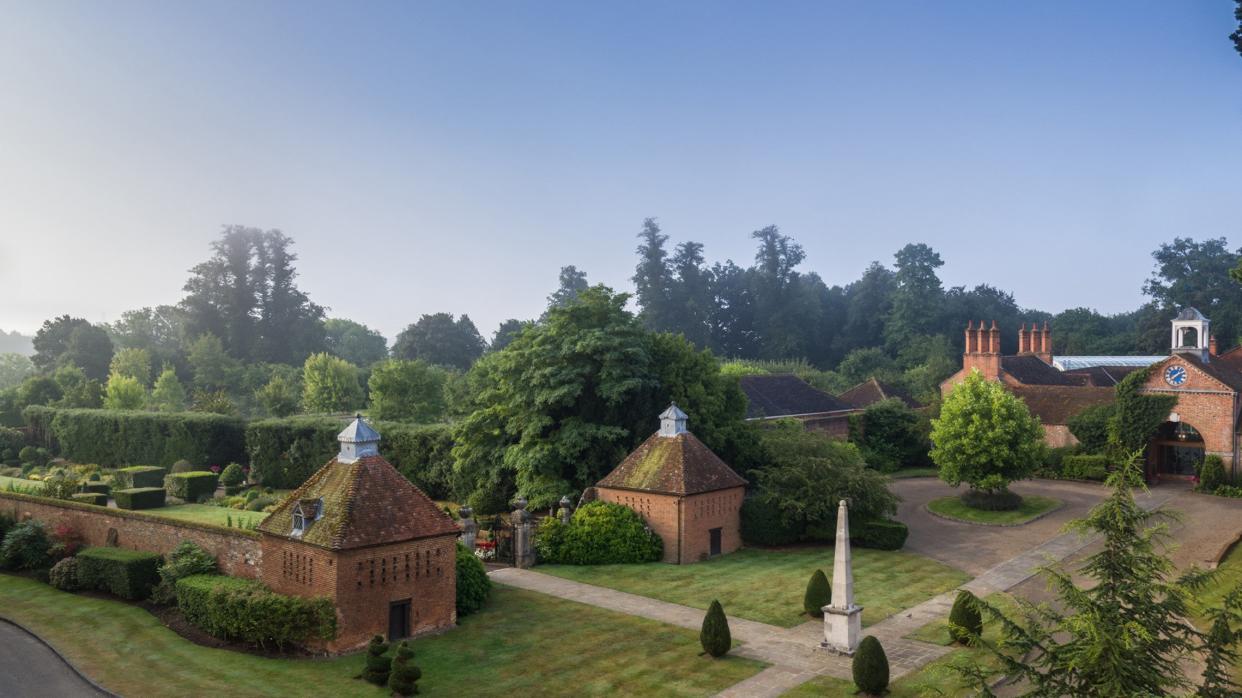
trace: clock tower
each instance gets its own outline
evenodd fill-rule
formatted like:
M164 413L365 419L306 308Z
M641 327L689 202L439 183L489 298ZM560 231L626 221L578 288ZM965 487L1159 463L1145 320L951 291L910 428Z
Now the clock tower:
M1210 360L1210 346L1211 342L1210 327L1210 320L1194 307L1187 307L1180 311L1172 322L1172 353L1177 354L1190 354L1195 356L1205 363Z

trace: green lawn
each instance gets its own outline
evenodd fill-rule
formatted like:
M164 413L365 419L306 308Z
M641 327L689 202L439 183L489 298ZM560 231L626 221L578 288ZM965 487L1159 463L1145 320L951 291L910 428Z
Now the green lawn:
M1008 511L992 511L972 508L964 504L957 495L935 499L927 504L928 509L937 514L947 517L973 523L997 525L1019 525L1030 521L1041 515L1058 508L1063 504L1060 500L1032 495L1023 496L1021 505L1017 509Z
M590 566L540 565L536 569L541 572L706 610L713 599L719 599L727 615L790 628L810 619L801 612L806 585L815 568L823 569L828 578L832 577L833 549L827 546L776 550L746 549L708 561L681 566L662 563ZM871 625L894 613L964 583L970 578L960 571L929 558L911 553L853 548L856 602L864 607L863 625Z
M701 656L696 632L529 592L497 586L490 606L447 633L415 641L416 662L424 674L418 686L423 695L711 695L762 670L763 663L732 657L717 661ZM387 698L389 692L351 678L361 672L363 658L360 654L324 660L275 660L195 645L172 632L146 611L120 602L69 594L26 578L0 574L0 614L23 624L51 643L85 673L120 695L165 696L206 695L253 696L325 695Z
M247 527L259 524L268 514L264 512L258 512L220 507L204 504L183 504L143 510L145 513L173 519L226 526L231 518L233 527L242 527L243 521Z

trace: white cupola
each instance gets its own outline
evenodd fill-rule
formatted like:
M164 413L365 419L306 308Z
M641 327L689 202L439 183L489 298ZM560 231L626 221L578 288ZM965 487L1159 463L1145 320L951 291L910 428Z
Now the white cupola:
M1194 354L1205 362L1209 360L1210 352L1210 320L1194 307L1187 307L1180 311L1172 322L1172 352L1183 354Z
M670 406L659 416L661 423L659 435L665 437L674 437L680 434L688 432L686 428L688 417L685 413L674 404L670 404Z
M364 457L378 455L378 444L381 439L380 434L367 424L359 414L338 436L340 448L336 461L343 463L353 463Z

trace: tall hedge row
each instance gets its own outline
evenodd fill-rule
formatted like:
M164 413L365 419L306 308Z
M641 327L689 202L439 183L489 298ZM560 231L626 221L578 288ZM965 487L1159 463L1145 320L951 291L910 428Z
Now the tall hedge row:
M61 455L77 462L96 463L104 466L145 465L169 466L181 459L200 464L226 464L244 458L243 422L238 418L202 413L177 413L167 414L150 412L94 409L58 409L30 405L23 413L36 438L47 444L55 444Z

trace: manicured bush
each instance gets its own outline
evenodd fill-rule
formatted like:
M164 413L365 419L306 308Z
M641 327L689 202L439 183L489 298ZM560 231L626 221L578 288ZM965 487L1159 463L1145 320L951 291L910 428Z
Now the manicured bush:
M76 591L81 588L79 578L79 560L75 557L66 557L53 565L48 574L48 583L55 588L65 591Z
M111 489L107 483L96 481L88 481L82 485L81 490L84 493L101 494L105 496L105 500L109 494Z
M536 533L537 550L545 562L582 565L652 562L661 559L663 552L662 540L647 527L639 514L622 505L594 500L582 506L575 512L568 525L550 517L541 525Z
M383 686L387 685L391 671L391 658L385 656L389 646L382 636L377 635L372 638L367 647L367 652L365 660L365 668L362 674L363 679L376 685Z
M1107 478L1110 462L1109 456L1104 455L1076 455L1065 457L1062 464L1061 477L1068 479L1089 480L1102 481Z
M159 508L165 506L165 490L161 487L141 487L137 488L120 489L114 492L113 497L119 509L136 510Z
M12 526L4 536L3 542L0 546L0 568L14 570L43 568L49 561L49 553L51 542L42 523L35 520L27 520Z
M58 443L61 455L78 462L93 462L105 466L118 466L138 463L169 466L182 459L195 463L225 463L243 460L245 452L242 421L233 417L197 412L173 413L94 409L65 409L31 406L23 410L23 416L37 436L47 443Z
M196 575L212 575L217 573L218 569L216 558L200 546L190 541L182 541L169 556L168 561L161 565L158 571L160 580L151 595L153 602L166 605L174 603L176 599L176 582L183 578Z
M816 569L809 580L804 595L804 611L809 615L819 618L823 617L822 608L831 602L831 588L828 580L822 569Z
M241 465L237 463L230 463L224 469L220 475L220 484L224 486L226 495L236 494L245 481L245 474Z
M899 550L903 547L909 533L907 525L899 521L891 520L870 520L851 525L851 542L861 547L882 550Z
M193 503L213 496L217 488L218 476L210 472L182 472L169 474L165 479L165 489L169 495Z
M1220 486L1225 484L1226 476L1222 457L1215 455L1207 455L1199 467L1199 490L1207 492L1213 492Z
M706 614L701 627L700 640L704 652L715 658L723 656L731 649L731 636L726 616L718 600L713 600Z
M799 526L786 522L779 508L765 499L753 497L744 500L740 510L740 530L742 539L747 545L770 546L788 545L797 541L802 533Z
M881 644L878 639L868 634L861 641L852 660L852 673L853 681L861 693L872 695L881 695L886 692L889 683L890 671L888 660Z
M114 482L118 489L149 487L163 487L166 469L155 466L144 466L133 466L122 468L116 472Z
M335 609L330 599L287 596L275 593L258 581L215 575L195 575L179 579L175 585L178 607L188 622L217 638L255 644L260 646L281 648L314 639L328 640L335 636Z
M80 483L76 478L65 474L61 474L45 479L39 494L44 497L56 499L69 499L80 490Z
M393 693L399 696L411 696L418 693L417 682L422 676L421 669L413 663L414 652L410 647L408 641L402 641L398 646L392 662L388 686Z
M108 495L95 492L74 493L71 498L74 501L78 501L83 503L106 507L108 502Z
M277 502L277 498L272 495L257 495L246 503L245 509L249 511L262 511L267 507Z
M90 547L82 550L77 556L79 562L78 577L83 588L107 591L122 598L137 600L146 598L158 580L158 570L163 558L157 553L110 547Z
M975 637L982 635L982 616L976 604L976 598L971 592L963 590L958 593L949 615L949 631L950 639L955 642L968 645L973 644Z
M456 546L456 602L457 614L459 618L481 610L489 598L492 586L483 563L459 542Z
M186 460L182 459L175 462L171 467L169 471L171 473L180 473L191 472L195 470L195 468L193 464Z
M33 446L26 446L20 449L18 457L22 463L32 463L38 466L46 465L47 459L47 451Z

